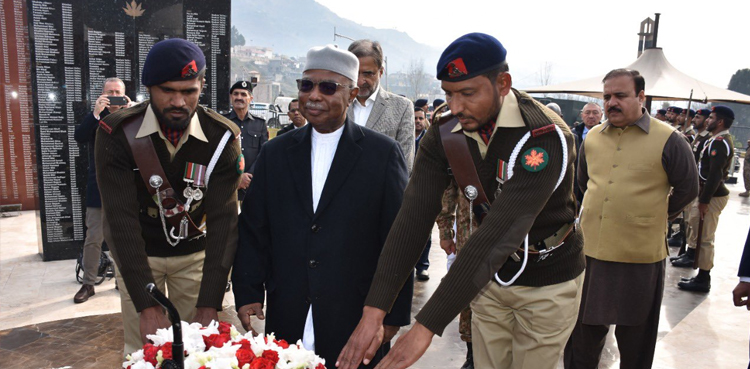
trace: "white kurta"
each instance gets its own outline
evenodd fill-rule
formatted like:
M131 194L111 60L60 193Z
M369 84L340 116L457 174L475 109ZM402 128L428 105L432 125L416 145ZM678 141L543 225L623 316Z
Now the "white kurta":
M334 158L337 147L344 130L344 125L334 132L326 134L322 134L313 129L312 134L311 167L313 212L317 211L317 207L329 172ZM307 316L302 340L304 348L315 351L315 344L314 331L312 309L313 307L311 303Z

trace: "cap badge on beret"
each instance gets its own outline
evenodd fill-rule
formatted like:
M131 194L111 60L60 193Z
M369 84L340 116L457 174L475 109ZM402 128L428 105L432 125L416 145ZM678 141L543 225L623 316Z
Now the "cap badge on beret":
M244 89L245 88L247 87L247 83L246 81L242 81L241 85Z
M451 78L457 78L468 74L466 67L462 58L458 58L448 63L447 67L449 76Z
M188 78L196 76L198 72L197 69L196 62L197 61L193 60L192 61L185 65L182 70L181 77L184 78Z

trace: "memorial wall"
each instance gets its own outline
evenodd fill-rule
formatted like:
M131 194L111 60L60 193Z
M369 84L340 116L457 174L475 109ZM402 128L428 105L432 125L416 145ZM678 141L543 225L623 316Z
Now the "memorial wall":
M18 69L27 68L24 73L17 73L31 86L26 109L32 111L34 141L31 130L31 118L24 124L22 99L18 98L19 119L12 119L13 133L18 131L15 152L29 147L28 155L14 158L13 165L25 168L26 162L33 171L35 145L38 192L38 221L41 233L40 250L45 260L77 258L85 235L85 190L88 161L87 151L94 148L79 145L74 139L75 126L92 110L94 102L101 93L104 81L111 76L124 80L127 95L134 101L148 100L148 91L140 82L140 73L147 54L153 44L161 40L174 37L185 38L198 44L204 51L207 61L206 85L200 103L215 109L228 107L230 32L230 1L170 0L32 0L18 1L2 0L20 9L19 17L26 6L28 55L25 59L18 53ZM25 172L19 170L6 186L25 180ZM27 127L28 146L17 143L23 139L23 127ZM26 183L27 191L34 188ZM3 144L9 141L3 137Z
M0 69L0 160L0 205L19 205L24 210L36 209L37 190L34 136L34 122L32 110L30 62L25 0L3 0L0 18Z

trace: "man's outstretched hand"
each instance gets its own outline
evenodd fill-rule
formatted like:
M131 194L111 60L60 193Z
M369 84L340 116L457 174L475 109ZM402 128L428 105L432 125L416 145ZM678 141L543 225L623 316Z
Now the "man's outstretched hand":
M252 328L251 321L251 317L254 316L260 320L264 320L263 305L262 303L252 303L241 306L238 312L238 316L244 329L248 332L252 332L255 337L259 334Z
M412 365L424 354L431 343L434 333L419 323L417 321L412 328L405 334L399 337L399 338L389 352L374 369L403 369Z
M362 318L339 355L335 366L340 369L355 369L359 367L360 363L369 364L372 359L383 342L384 334L383 322L386 312L373 307L364 306Z

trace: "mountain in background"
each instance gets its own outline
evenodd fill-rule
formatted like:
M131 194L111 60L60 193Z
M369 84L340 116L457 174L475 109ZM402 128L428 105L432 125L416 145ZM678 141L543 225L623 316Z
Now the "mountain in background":
M426 73L432 76L441 51L415 41L406 33L389 29L380 29L364 26L340 17L324 6L312 0L232 0L232 23L246 39L246 45L272 47L275 53L290 56L305 56L310 47L334 43L343 48L347 48L351 41L338 37L333 41L334 26L337 33L355 39L370 39L379 41L388 60L388 73L405 72L411 60L423 59Z

